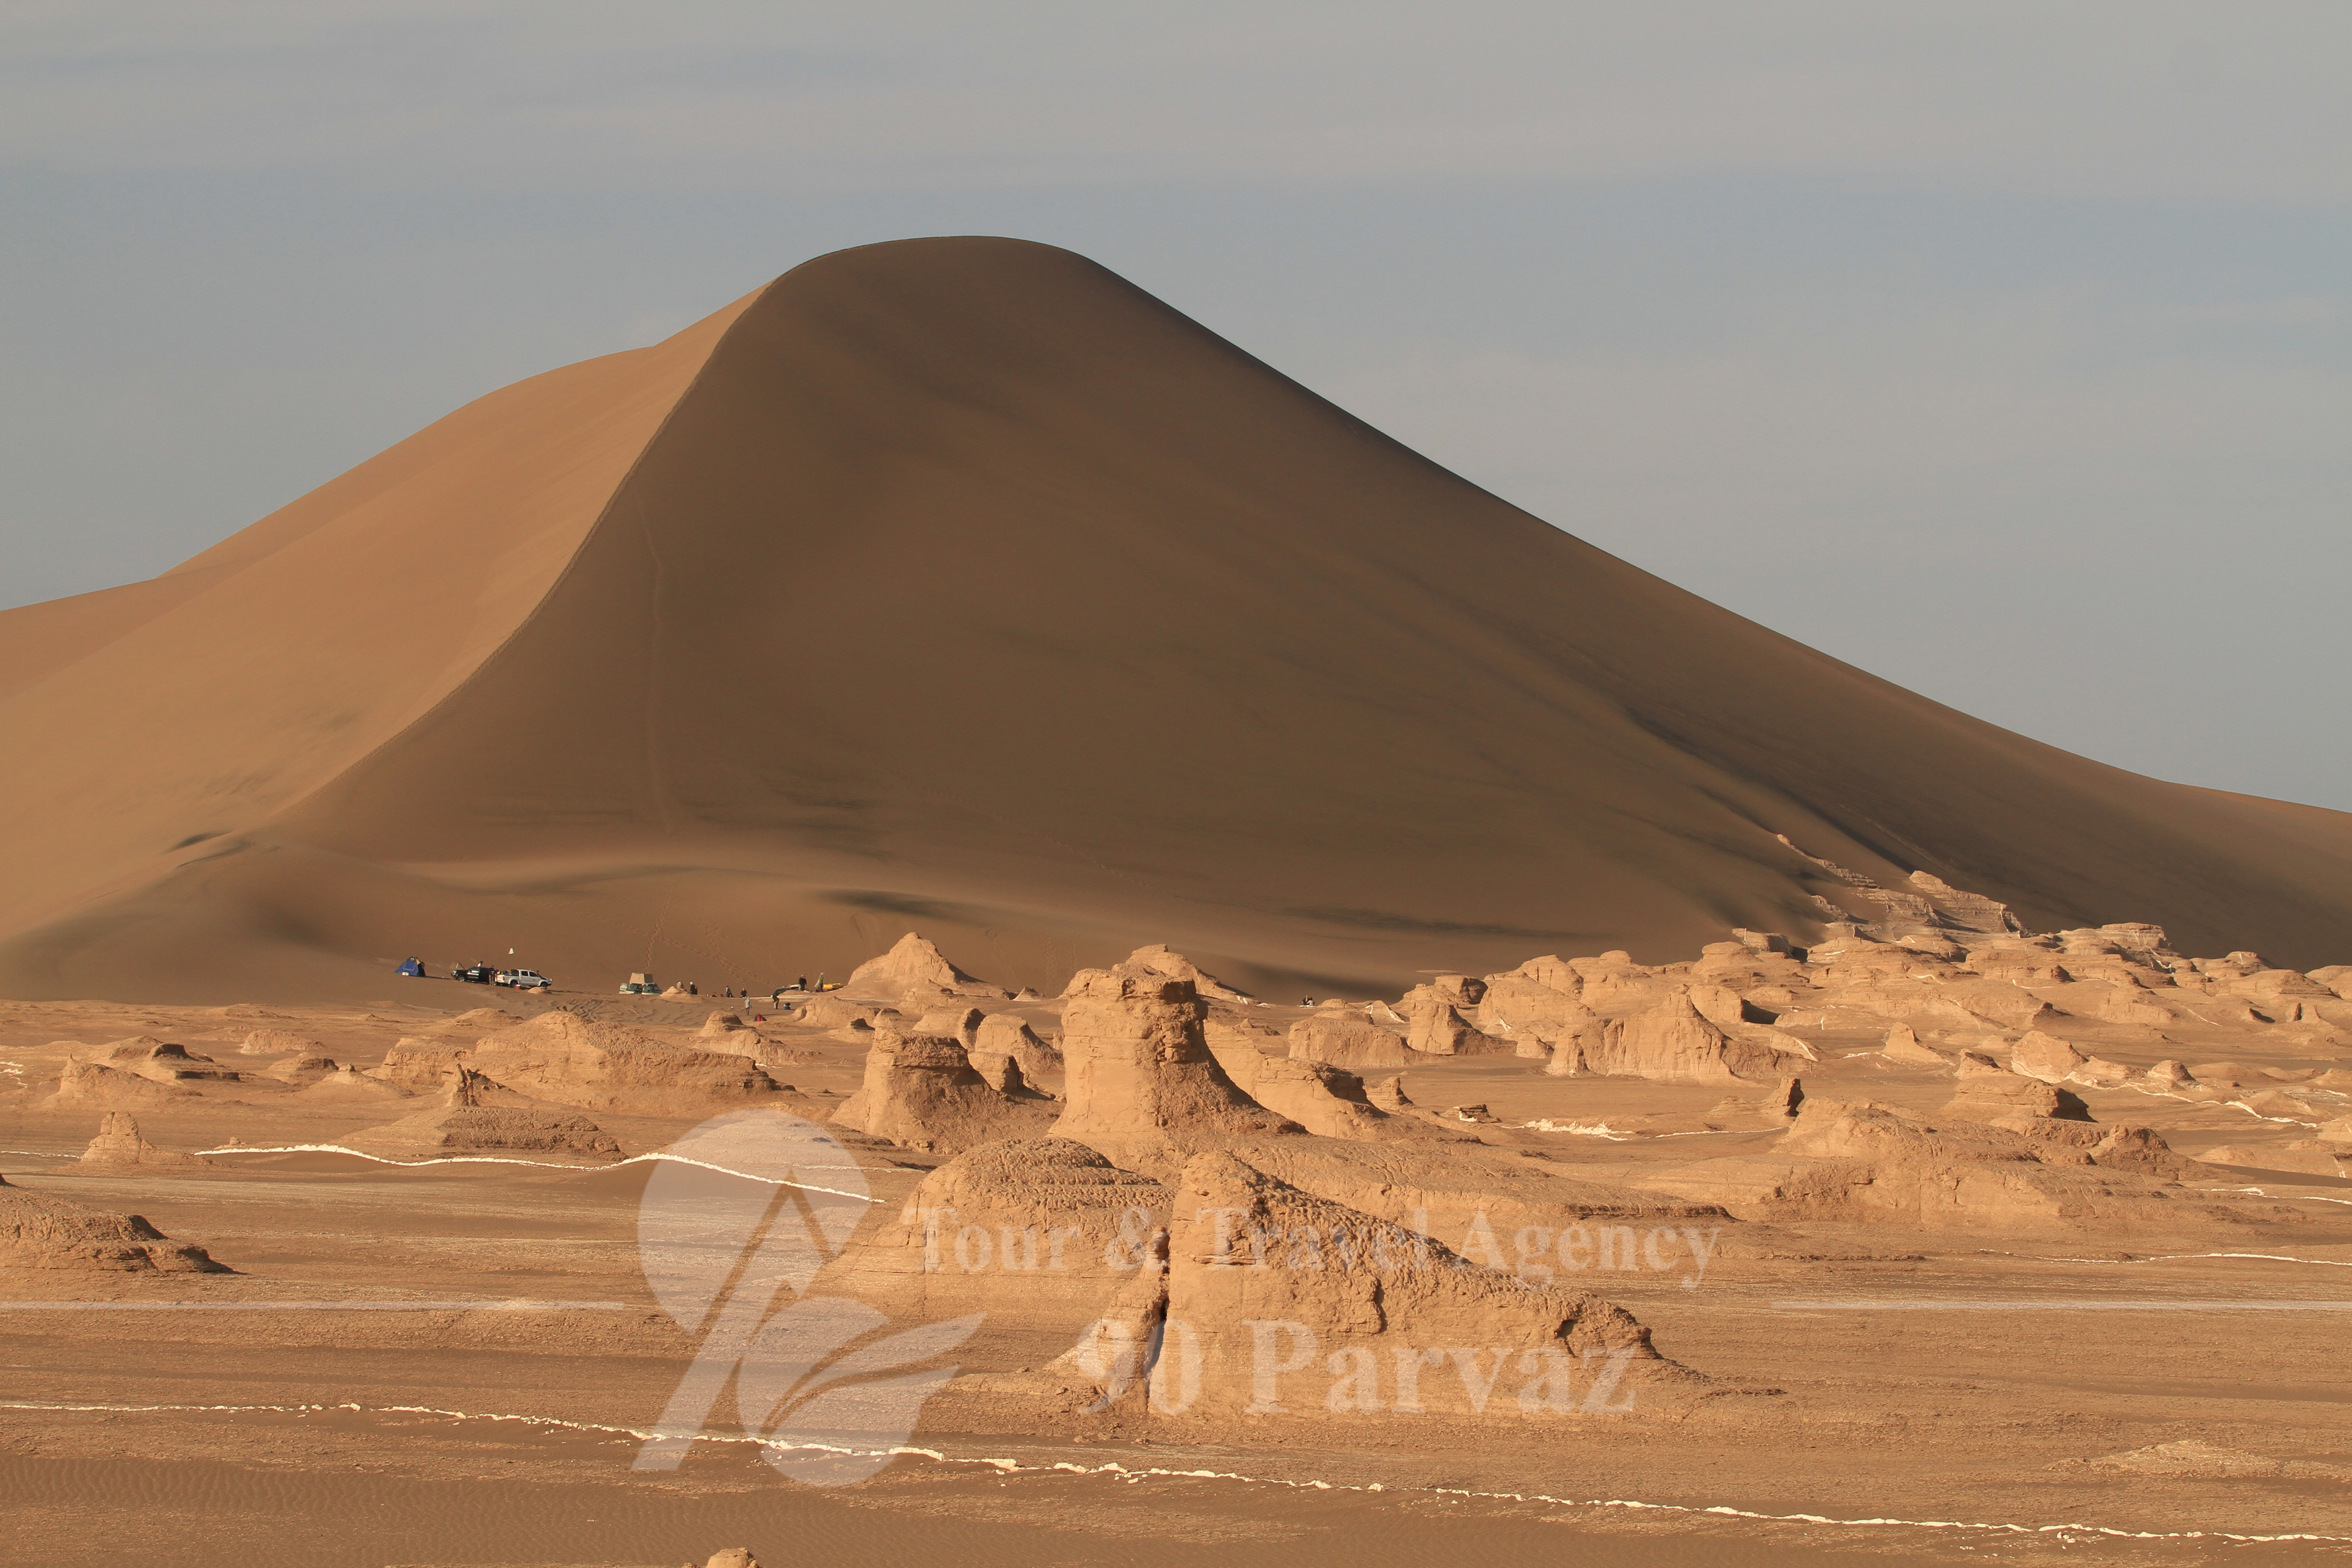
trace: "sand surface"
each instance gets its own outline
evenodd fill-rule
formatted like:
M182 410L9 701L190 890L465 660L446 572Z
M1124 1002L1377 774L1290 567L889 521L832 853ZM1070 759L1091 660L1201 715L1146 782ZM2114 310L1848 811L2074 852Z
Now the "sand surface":
M2010 902L2036 928L2150 919L2199 952L2245 944L2300 968L2352 948L2352 817L2158 783L2071 756L1929 703L1694 598L1436 468L1081 257L1017 241L939 238L825 256L657 346L551 372L477 401L154 582L0 615L0 717L20 762L0 777L0 813L22 826L0 896L0 991L17 995L345 996L412 952L441 966L517 952L564 984L601 990L635 968L755 988L858 962L915 920L1007 984L1040 986L1155 939L1271 987L1397 986L1433 966L1476 973L1554 946L1665 959L1734 924L1808 932L1851 891L1774 835L1891 886L1921 869Z
M2336 1348L2352 1300L2352 1179L2208 1165L2182 1191L2272 1216L2222 1239L2200 1220L2119 1235L2041 1230L1995 1215L1969 1232L1811 1218L1735 1221L1702 1279L1633 1267L1586 1280L1643 1321L1662 1353L1711 1380L1696 1404L1560 1426L1400 1416L1225 1423L1045 1409L995 1380L1035 1366L1034 1339L1003 1311L957 1357L963 1374L926 1406L905 1457L867 1482L824 1489L781 1479L720 1419L674 1473L629 1468L695 1344L650 1295L637 1253L638 1208L655 1163L557 1164L492 1154L404 1165L336 1151L431 1099L329 1100L265 1076L287 1054L242 1055L254 1033L310 1040L341 1064L374 1068L396 1042L467 1037L494 1021L455 1018L482 990L431 980L371 1004L196 1008L94 1003L16 1004L0 1012L0 1068L27 1086L0 1099L0 1170L13 1188L141 1215L238 1271L207 1276L16 1270L0 1283L7 1414L2 1530L26 1563L657 1563L748 1543L766 1560L1098 1563L1409 1563L1436 1552L1633 1564L2069 1559L2124 1563L2306 1561L2352 1550L2352 1376ZM1481 1104L1478 1140L1567 1177L1647 1189L1695 1161L1769 1152L1775 1127L1688 1131L1724 1100L1721 1086L1546 1075L1543 1061L1486 1055L1416 1060L1402 1087L1421 1105ZM183 1097L137 1112L141 1135L162 1152L205 1152L204 1168L94 1168L78 1161L97 1118L37 1093L75 1057L136 1030L251 1076L184 1081ZM2240 1105L2081 1086L2095 1116L2151 1126L2179 1147L2284 1148L2307 1128L2264 1123ZM1932 1110L1953 1090L1949 1073L1891 1063L1864 1037L1799 1026L1822 1060L1805 1068L1808 1093ZM823 1117L858 1090L870 1046L769 1016L758 1025L800 1105ZM2128 1027L2076 1022L2075 1038L2126 1060L2226 1042L2240 1071L2308 1075L2335 1051L2254 1028L2127 1044ZM869 1144L857 1152L882 1225L945 1155ZM2117 1469L2114 1458L2186 1440L2260 1460L2256 1476ZM711 1005L620 997L608 1007L648 1038L696 1043ZM626 1156L661 1151L695 1118L596 1111ZM512 1018L596 1000L500 996ZM1053 1036L1059 1006L994 1003ZM1318 1010L1255 1008L1277 1031ZM824 1285L879 1241L852 1240ZM1562 1124L1651 1131L1561 1133Z
M747 1546L765 1563L1301 1563L2338 1561L2352 1543L2352 816L2137 778L1947 711L1699 601L1439 470L1081 257L1017 241L940 238L822 257L655 347L569 366L483 397L155 581L0 614L0 811L16 829L0 898L0 1507L9 1561L47 1564L667 1565ZM530 965L553 983L525 994L447 978L467 962Z

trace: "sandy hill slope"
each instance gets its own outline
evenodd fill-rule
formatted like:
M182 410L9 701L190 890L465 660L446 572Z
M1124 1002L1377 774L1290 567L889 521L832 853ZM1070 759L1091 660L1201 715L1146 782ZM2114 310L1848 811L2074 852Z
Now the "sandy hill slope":
M972 237L907 241L821 257L666 342L544 374L478 401L154 582L0 615L0 813L16 827L0 900L0 988L19 994L276 993L350 985L413 952L436 964L515 950L563 984L598 990L646 965L715 986L848 970L916 920L991 983L1055 986L1075 967L1164 939L1244 982L1391 983L1429 969L1491 970L1546 947L1683 952L1736 924L1808 934L1851 886L1775 836L1890 886L1920 870L2005 900L2033 928L2153 920L2192 952L2254 942L2273 963L2318 963L2352 949L2352 816L2150 781L2001 731L1846 667L1647 575L1419 458L1091 262L1046 246Z

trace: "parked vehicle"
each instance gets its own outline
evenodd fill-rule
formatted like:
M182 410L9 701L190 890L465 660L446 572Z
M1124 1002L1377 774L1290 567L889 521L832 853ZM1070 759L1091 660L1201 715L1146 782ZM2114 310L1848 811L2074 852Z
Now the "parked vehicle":
M495 984L520 989L551 988L551 983L534 970L527 969L499 971L494 977Z
M462 983L486 984L494 984L498 972L488 966L478 963L467 967L453 969L451 977Z

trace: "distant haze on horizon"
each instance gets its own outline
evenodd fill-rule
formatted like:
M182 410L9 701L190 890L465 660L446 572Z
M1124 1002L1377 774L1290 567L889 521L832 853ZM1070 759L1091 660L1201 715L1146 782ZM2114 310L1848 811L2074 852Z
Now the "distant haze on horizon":
M2332 5L1193 5L1145 16L1076 5L803 6L381 3L71 5L24 0L0 15L0 196L7 203L0 607L89 591L160 573L472 398L542 369L656 340L816 253L914 234L991 233L1049 241L1088 255L1408 445L1558 526L1760 623L1923 694L2053 744L2159 777L2352 810L2352 97L2342 90L2352 11Z

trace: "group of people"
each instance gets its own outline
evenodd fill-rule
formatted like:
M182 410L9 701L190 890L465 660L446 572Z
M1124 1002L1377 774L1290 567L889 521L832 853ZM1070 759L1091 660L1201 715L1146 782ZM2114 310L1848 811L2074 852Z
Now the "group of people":
M809 984L806 976L801 976L789 985L778 985L766 996L772 1005L781 1005L782 997L788 993L808 991ZM721 992L725 997L749 999L753 994L747 989L740 993L730 987Z

